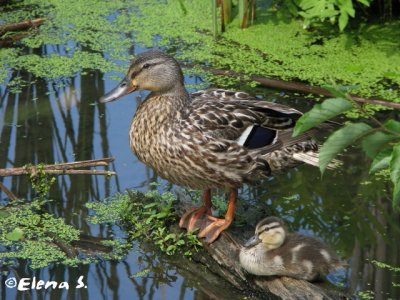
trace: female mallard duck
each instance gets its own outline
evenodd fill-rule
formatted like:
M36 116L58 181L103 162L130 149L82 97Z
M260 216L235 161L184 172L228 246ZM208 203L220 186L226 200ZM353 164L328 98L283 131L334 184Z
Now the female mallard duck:
M295 166L303 161L312 164L317 164L318 145L311 139L309 133L293 138L292 129L301 113L294 109L274 103L262 101L246 93L212 89L189 94L184 87L184 77L178 62L170 56L160 51L151 51L137 55L130 65L127 75L115 88L101 98L100 102L109 102L138 90L147 90L151 92L137 110L132 122L129 133L131 148L139 159L154 170L157 174L173 183L197 189L204 189L203 206L186 212L181 219L179 225L189 230L200 229L198 237L205 237L208 242L212 242L231 224L234 213L236 197L236 189L244 183L249 183L283 169ZM211 215L211 188L225 188L229 190L228 208L224 219L217 219Z
M239 257L242 267L251 274L262 276L271 276L273 275L293 277L310 281L317 279L344 266L334 252L323 243L315 238L295 233L287 233L282 220L276 217L267 217L259 222L256 227L254 236L246 242L240 251Z

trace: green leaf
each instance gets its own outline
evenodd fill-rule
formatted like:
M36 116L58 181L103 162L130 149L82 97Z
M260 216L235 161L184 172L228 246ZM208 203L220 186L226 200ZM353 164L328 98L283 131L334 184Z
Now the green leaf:
M362 147L364 151L370 158L374 159L377 154L384 148L386 144L394 139L396 139L396 136L379 131L365 137L362 142Z
M393 200L393 202L395 206L399 206L400 202L400 144L397 144L393 149L392 157L390 163L390 171L391 179L394 185Z
M352 102L342 98L332 98L334 99L329 99L320 104L316 104L312 109L299 118L297 122L293 132L293 136L296 136L315 126L340 114L353 108Z
M340 15L338 20L339 22L339 27L340 31L343 31L346 26L347 26L348 22L348 14L346 12L342 11Z
M352 17L356 16L355 15L355 11L352 2L352 0L345 0L341 5L340 10L343 12L345 12Z
M391 174L391 178L393 183L396 183L400 181L400 144L398 144L393 147L393 151L392 158L390 164Z
M6 239L12 241L18 241L22 239L24 234L22 230L18 227L17 226L14 230L6 234Z
M372 128L368 125L364 123L352 123L341 128L330 135L326 142L322 145L319 156L320 162L320 168L322 174L328 165L337 154L345 148L350 145L369 132Z
M399 133L400 135L400 122L393 120L388 120L384 125L386 129L387 129L395 133Z
M336 98L341 98L346 99L347 95L347 93L349 93L353 90L359 88L359 86L357 85L338 85L334 83L333 85L328 85L323 87L326 89ZM358 65L346 65L346 70L354 71L355 68L356 70L357 71L361 71L364 69Z
M370 1L368 0L359 0L357 1L364 5L368 7L369 7L370 3Z
M391 147L390 149L386 149L377 154L372 163L370 169L369 173L371 174L383 169L389 168L391 158L393 149Z
M168 234L166 237L165 235L164 241L171 240L169 239L175 240L176 238L176 234L172 233Z
M167 253L171 253L172 254L177 249L176 245L169 245L166 250Z
M398 183L394 185L393 198L393 206L398 208L399 206L400 208L400 184Z
M393 192L393 207L395 207L399 208L400 206L400 183L398 183L394 185Z

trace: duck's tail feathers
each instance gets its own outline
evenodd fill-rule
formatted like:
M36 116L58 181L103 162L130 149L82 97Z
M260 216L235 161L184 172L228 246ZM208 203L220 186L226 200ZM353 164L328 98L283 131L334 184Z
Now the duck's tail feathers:
M314 151L310 151L306 152L293 153L293 158L298 161L314 166L319 167L319 153ZM328 164L327 169L334 169L341 165L343 163L339 160L334 159L336 160L334 160Z

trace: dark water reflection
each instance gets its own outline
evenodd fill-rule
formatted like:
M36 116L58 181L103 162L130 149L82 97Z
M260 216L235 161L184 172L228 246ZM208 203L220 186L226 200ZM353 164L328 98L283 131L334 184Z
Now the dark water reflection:
M103 74L89 71L63 82L51 84L43 80L32 81L29 74L12 74L22 76L28 83L19 94L11 94L4 85L0 87L0 168L21 166L27 163L48 163L92 159L111 156L117 157L111 168L118 173L118 177L108 179L98 176L59 176L50 196L55 200L47 205L47 210L88 235L104 238L111 238L124 235L119 228L89 224L85 219L88 213L84 205L89 201L98 201L127 188L147 189L150 182L157 178L151 171L138 161L130 151L127 134L131 118L143 94L137 93L117 102L105 106L97 103L97 99L116 83L110 80L103 81ZM392 212L387 187L381 182L367 182L368 175L365 158L355 151L344 155L345 166L336 171L326 173L322 179L317 168L304 166L263 182L255 187L244 187L241 191L241 200L236 221L238 227L247 224L253 225L262 217L273 214L283 216L291 229L315 235L330 243L349 263L349 269L331 278L349 287L351 295L360 290L373 290L376 299L389 297L400 298L400 289L392 286L392 282L399 282L392 272L377 268L367 261L374 259L399 266L399 217ZM207 290L212 290L215 297L237 299L242 298L221 280L208 289L203 281L195 276L176 259L157 255L147 246L136 246L123 261L113 262L104 261L100 263L73 267L58 265L32 271L23 261L15 271L18 276L47 280L66 281L71 285L69 290L56 290L19 292L5 287L4 282L8 275L1 275L0 295L2 299L132 299L207 299ZM31 199L32 193L26 177L3 178L3 183L20 197ZM267 97L307 110L304 99L286 100L274 92L261 90ZM82 274L88 288L75 289L76 281ZM148 268L151 272L141 278L136 278L131 275ZM194 83L197 78L186 78L187 82ZM1 202L7 202L6 196L1 194Z

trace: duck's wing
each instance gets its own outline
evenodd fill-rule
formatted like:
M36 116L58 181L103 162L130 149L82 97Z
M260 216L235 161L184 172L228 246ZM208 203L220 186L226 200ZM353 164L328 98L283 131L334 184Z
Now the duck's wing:
M283 113L292 113L301 115L302 113L299 111L290 107L276 103L272 102L268 102L260 99L255 96L243 91L234 91L219 89L208 89L206 90L202 90L195 92L191 94L191 98L195 101L204 100L228 101L241 100L239 101L247 100L260 102L259 105L267 107L271 109L274 109Z
M291 130L294 126L297 119L301 116L301 112L289 107L275 103L260 100L246 93L221 90L208 90L197 92L193 94L191 109L188 116L187 121L208 136L235 141L246 148L251 149L263 148L268 151L269 146L271 151L286 145L290 145L309 138L309 135L303 135L296 138L292 138Z

